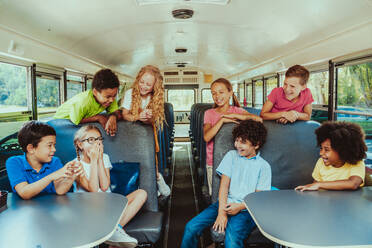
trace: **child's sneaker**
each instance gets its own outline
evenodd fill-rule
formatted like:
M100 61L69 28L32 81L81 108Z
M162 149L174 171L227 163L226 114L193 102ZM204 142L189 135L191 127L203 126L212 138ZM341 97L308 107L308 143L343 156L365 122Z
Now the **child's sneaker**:
M166 197L170 195L170 190L169 186L165 183L164 179L161 173L159 173L159 178L157 180L158 189L161 194L161 195L166 196Z
M117 226L114 233L113 234L109 239L105 241L105 243L110 245L122 247L133 248L137 246L138 242L136 239L128 235L123 229L118 226Z

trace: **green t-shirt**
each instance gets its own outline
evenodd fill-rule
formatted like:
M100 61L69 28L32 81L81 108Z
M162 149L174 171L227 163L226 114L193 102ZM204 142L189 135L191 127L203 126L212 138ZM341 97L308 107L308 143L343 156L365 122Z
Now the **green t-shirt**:
M83 92L76 95L61 105L57 110L55 116L54 114L54 119L68 119L75 124L79 124L82 119L94 116L100 113L105 110L109 113L112 113L118 110L118 104L116 100L106 109L100 104L96 100L93 95L92 90L88 90Z

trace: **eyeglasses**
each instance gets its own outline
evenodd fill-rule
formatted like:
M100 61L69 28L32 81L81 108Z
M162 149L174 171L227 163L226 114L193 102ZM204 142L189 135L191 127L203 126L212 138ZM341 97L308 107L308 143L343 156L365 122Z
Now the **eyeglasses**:
M89 144L93 144L97 141L102 141L105 139L102 137L96 137L98 138L92 137L87 138L80 141L82 142L85 142L86 140Z

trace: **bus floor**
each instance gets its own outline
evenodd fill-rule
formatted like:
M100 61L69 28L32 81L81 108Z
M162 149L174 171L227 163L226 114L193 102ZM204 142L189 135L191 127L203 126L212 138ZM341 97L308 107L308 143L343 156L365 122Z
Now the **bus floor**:
M192 167L191 146L190 142L176 142L173 148L173 161L172 184L171 182L172 191L168 207L169 215L169 221L166 227L166 231L164 243L164 248L171 248L180 247L185 226L188 221L198 214L198 201L195 194L194 180L191 169Z

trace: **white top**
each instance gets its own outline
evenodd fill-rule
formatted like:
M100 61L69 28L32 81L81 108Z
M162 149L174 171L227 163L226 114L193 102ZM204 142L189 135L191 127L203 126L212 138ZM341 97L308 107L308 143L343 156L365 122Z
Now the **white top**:
M84 169L88 180L89 180L90 176L90 171L91 165L83 161L82 157L80 161L82 164ZM107 168L111 169L112 168L112 164L111 163L108 155L104 153L103 155L103 159L104 167ZM87 192L86 190L81 187L78 188L76 182L74 182L74 187L73 191L76 192ZM111 192L110 188L108 188L106 192ZM99 187L98 192L102 192L100 188ZM75 160L76 161L78 161L76 157Z
M122 106L124 108L128 110L132 109L131 108L132 100L132 89L130 89L125 92L124 99ZM146 108L149 103L151 99L151 95L148 95L144 100L142 97L141 107L143 110L146 109Z

